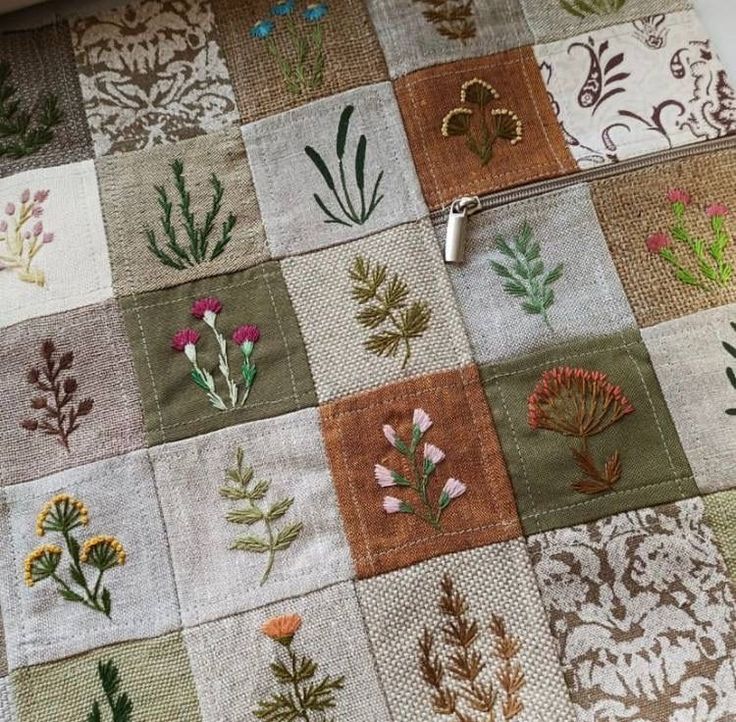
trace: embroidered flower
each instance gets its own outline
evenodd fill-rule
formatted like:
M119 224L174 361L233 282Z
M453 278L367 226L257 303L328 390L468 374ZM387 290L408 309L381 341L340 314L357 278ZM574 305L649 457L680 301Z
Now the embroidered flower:
M286 646L290 644L297 631L301 628L302 622L302 618L296 614L291 614L274 617L268 620L262 625L261 629L264 635Z
M400 512L407 513L412 513L412 510L410 506L398 498L391 496L384 496L382 505L385 512L391 514Z
M36 203L41 203L45 202L49 195L50 191L48 190L37 190L33 196L33 201Z
M466 485L457 479L453 478L449 478L446 482L441 493L439 503L440 508L444 508L449 504L451 500L459 497L465 493L467 488Z
M672 240L669 235L663 232L656 232L649 236L646 241L646 245L649 252L655 254L659 254L664 249L670 246L672 242Z
M385 466L378 464L374 465L374 477L380 487L391 487L397 485L393 477L393 472Z
M30 198L30 189L27 188L22 191L21 196L21 203L27 203Z
M392 426L388 424L384 424L382 428L385 437L392 446L396 446L397 436L397 432Z
M670 203L679 203L685 206L689 205L691 202L691 197L689 193L681 189L671 189L667 192L666 196Z
M191 309L191 313L195 318L206 321L211 327L215 321L216 316L222 311L222 303L216 297L205 297L194 302Z
M270 36L274 30L275 26L274 22L270 20L260 20L251 27L250 34L253 38L260 39L264 39Z
M726 217L729 213L728 208L724 204L720 203L713 203L707 207L705 212L707 217L710 219L717 217Z
M16 208L14 203L10 202L6 204L5 211L6 215L11 216L15 215Z
M80 561L92 565L101 571L105 571L117 565L121 566L125 564L127 556L122 544L115 537L108 535L97 535L85 541L82 547L80 555Z
M445 453L433 444L425 444L423 455L426 462L430 462L434 467L445 458Z
M414 410L413 415L413 426L417 427L422 434L426 432L432 425L432 421L428 414L423 409L419 408Z
M476 77L463 83L461 87L460 97L462 103L471 103L478 104L483 106L492 100L500 97L497 91L490 84L483 80Z
M309 3L306 7L303 13L303 16L307 22L317 22L323 19L328 13L328 7L326 3L322 2L316 3Z
M293 12L295 5L295 0L280 0L274 4L271 9L271 13L276 16L283 16L288 15Z
M55 236L53 232L48 232L43 234L42 242L45 244L49 244L53 242Z
M171 345L174 350L183 351L191 363L196 362L196 345L200 339L200 335L196 330L187 328L177 332L172 339Z
M36 583L51 576L55 573L61 558L63 551L57 544L44 544L32 551L26 558L24 564L24 581L27 587L32 587Z
M89 521L89 512L84 503L67 493L61 493L56 495L42 507L36 519L35 529L38 536L43 536L48 531L54 532L67 533L80 526L86 526Z

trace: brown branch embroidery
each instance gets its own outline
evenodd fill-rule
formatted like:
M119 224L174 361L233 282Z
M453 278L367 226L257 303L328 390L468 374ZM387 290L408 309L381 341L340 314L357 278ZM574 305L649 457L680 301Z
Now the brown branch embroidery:
M476 26L473 14L472 0L413 0L413 2L422 4L427 8L421 12L426 21L434 25L438 34L448 39L458 40L464 45L467 40L476 37Z
M525 709L520 694L526 682L522 667L517 659L521 646L517 638L508 632L505 622L500 616L492 615L488 628L493 640L491 659L487 659L479 646L481 632L477 621L469 616L467 598L456 589L452 578L447 573L441 581L439 608L445 620L442 630L443 648L438 650L434 633L425 626L419 642L419 662L423 680L433 690L431 700L433 711L440 715L451 717L457 722L495 722L499 720L512 720ZM486 670L491 668L494 672L491 679ZM502 717L498 717L499 707Z
M79 428L79 420L90 413L93 407L93 399L87 398L75 402L78 383L74 377L65 373L71 369L75 356L71 350L58 355L54 342L48 339L42 342L40 353L43 359L43 363L30 369L26 377L27 382L39 392L30 402L31 409L42 412L41 418L26 418L21 421L22 428L32 432L38 431L49 436L55 436L60 444L69 452L69 436Z

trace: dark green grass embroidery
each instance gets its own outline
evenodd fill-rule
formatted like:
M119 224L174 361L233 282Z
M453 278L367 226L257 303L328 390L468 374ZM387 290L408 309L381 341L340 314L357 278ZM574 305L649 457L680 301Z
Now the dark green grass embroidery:
M551 328L547 312L554 303L555 297L552 285L563 276L563 264L559 264L546 273L541 255L540 242L532 240L532 228L525 222L518 236L508 243L500 235L496 240L496 248L508 261L507 265L491 260L491 267L498 276L503 279L502 287L507 294L522 301L520 306L528 314L541 316L545 324Z
M120 692L121 681L118 670L113 660L103 661L98 662L98 675L105 697L105 701L112 716L110 722L132 722L133 703L126 692ZM87 722L104 722L99 702L94 700L92 710L87 717Z
M44 95L30 112L21 108L20 100L16 98L17 87L10 82L11 71L9 63L0 60L0 157L21 158L31 155L52 141L54 137L53 128L62 122L64 114L59 106L58 97L53 94Z
M736 372L733 367L727 367L726 372L727 377L733 388L736 389ZM734 358L736 358L736 347L724 340L722 343L723 348ZM732 408L725 409L725 413L731 416L736 416L736 408ZM736 331L736 322L730 322L731 328Z
M623 8L627 0L560 0L561 7L569 13L577 17L582 18L592 15L597 15L602 16L614 13Z
M264 499L270 487L270 481L261 480L251 484L254 475L253 468L244 464L244 455L242 449L238 448L236 454L236 466L227 470L228 483L220 488L220 495L229 500L247 502L244 507L233 509L226 514L227 521L237 524L244 524L250 527L261 522L265 526L266 538L250 534L237 537L231 545L231 549L263 554L267 554L267 563L259 584L264 584L270 574L277 552L287 550L300 534L303 526L301 522L290 523L279 530L274 530L273 523L284 516L290 509L294 501L294 497L278 499L266 509L261 508L256 502Z
M186 185L183 163L179 158L171 162L174 184L178 197L177 205L181 218L181 223L187 239L186 246L179 242L172 217L173 204L164 186L155 186L158 204L162 212L159 218L166 241L163 246L159 244L154 230L149 228L145 232L148 250L164 265L179 270L205 262L214 260L222 254L230 242L237 217L233 213L229 213L226 220L222 222L220 238L210 248L210 242L217 217L221 211L224 187L216 175L212 173L209 180L212 190L211 205L201 225L197 225L191 207L191 197Z
M386 266L378 263L372 265L369 261L358 255L349 272L349 276L353 283L352 298L362 305L355 318L365 328L379 331L370 335L364 343L365 349L379 356L396 357L401 347L405 350L401 368L405 368L411 356L411 340L421 337L428 328L431 317L431 310L424 301L409 302L409 290L407 284L395 274L389 281Z
M346 226L363 225L370 217L383 198L378 192L383 175L383 169L379 172L368 200L366 193L366 181L365 170L367 147L366 135L360 134L355 154L353 183L358 192L359 198L354 201L351 195L351 190L347 179L344 161L350 121L355 106L349 105L341 112L336 140L336 153L338 160L339 190L330 170L320 154L312 146L305 146L305 152L318 170L339 208L339 212L331 210L317 193L313 194L316 203L326 216L325 223L335 223Z

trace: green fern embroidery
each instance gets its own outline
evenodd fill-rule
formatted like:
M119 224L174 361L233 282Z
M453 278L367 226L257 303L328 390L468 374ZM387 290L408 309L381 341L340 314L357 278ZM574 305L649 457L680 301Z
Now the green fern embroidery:
M220 488L220 495L227 499L247 502L247 506L229 511L226 517L228 522L250 526L261 523L265 526L266 539L251 534L237 537L231 545L231 549L264 554L268 555L266 567L260 582L262 586L268 578L274 563L276 552L287 550L300 534L303 526L301 522L290 523L276 532L272 523L284 516L294 503L294 497L279 499L267 509L260 508L256 502L264 498L270 487L269 481L261 480L251 485L253 478L253 468L244 465L244 455L242 449L238 448L236 454L236 466L227 471L228 484Z
M105 695L106 702L112 716L110 722L131 722L132 718L133 704L126 692L120 692L120 679L117 667L113 661L104 662L100 661L98 665L98 676ZM103 722L100 704L95 700L91 711L87 717L87 722Z
M733 367L727 367L726 372L727 377L733 388L736 389L736 372ZM722 346L732 357L736 359L736 347L726 341L722 341ZM725 413L731 416L736 416L736 408L726 408ZM736 323L731 321L730 325L735 332L736 330Z
M602 16L612 14L623 8L627 0L560 0L561 7L572 15L582 18L592 15Z
M521 306L525 312L531 315L540 315L547 326L551 328L548 316L548 310L553 305L555 298L554 292L551 286L563 276L563 264L559 264L545 275L544 263L540 256L540 243L532 240L532 228L525 222L518 236L509 244L500 237L496 238L496 249L509 260L508 266L491 260L491 266L495 273L504 280L502 286L505 292L515 298L523 299Z

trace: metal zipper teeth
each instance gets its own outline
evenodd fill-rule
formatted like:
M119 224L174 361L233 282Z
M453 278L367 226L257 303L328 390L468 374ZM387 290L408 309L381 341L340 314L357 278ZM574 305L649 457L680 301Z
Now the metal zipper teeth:
M528 199L568 187L584 183L608 178L649 167L657 163L698 156L736 147L736 136L727 136L722 138L649 154L636 158L609 164L601 168L580 170L564 176L532 183L516 188L480 196L480 206L474 214L514 202ZM430 219L434 225L440 225L445 223L450 211L450 206L430 212Z

